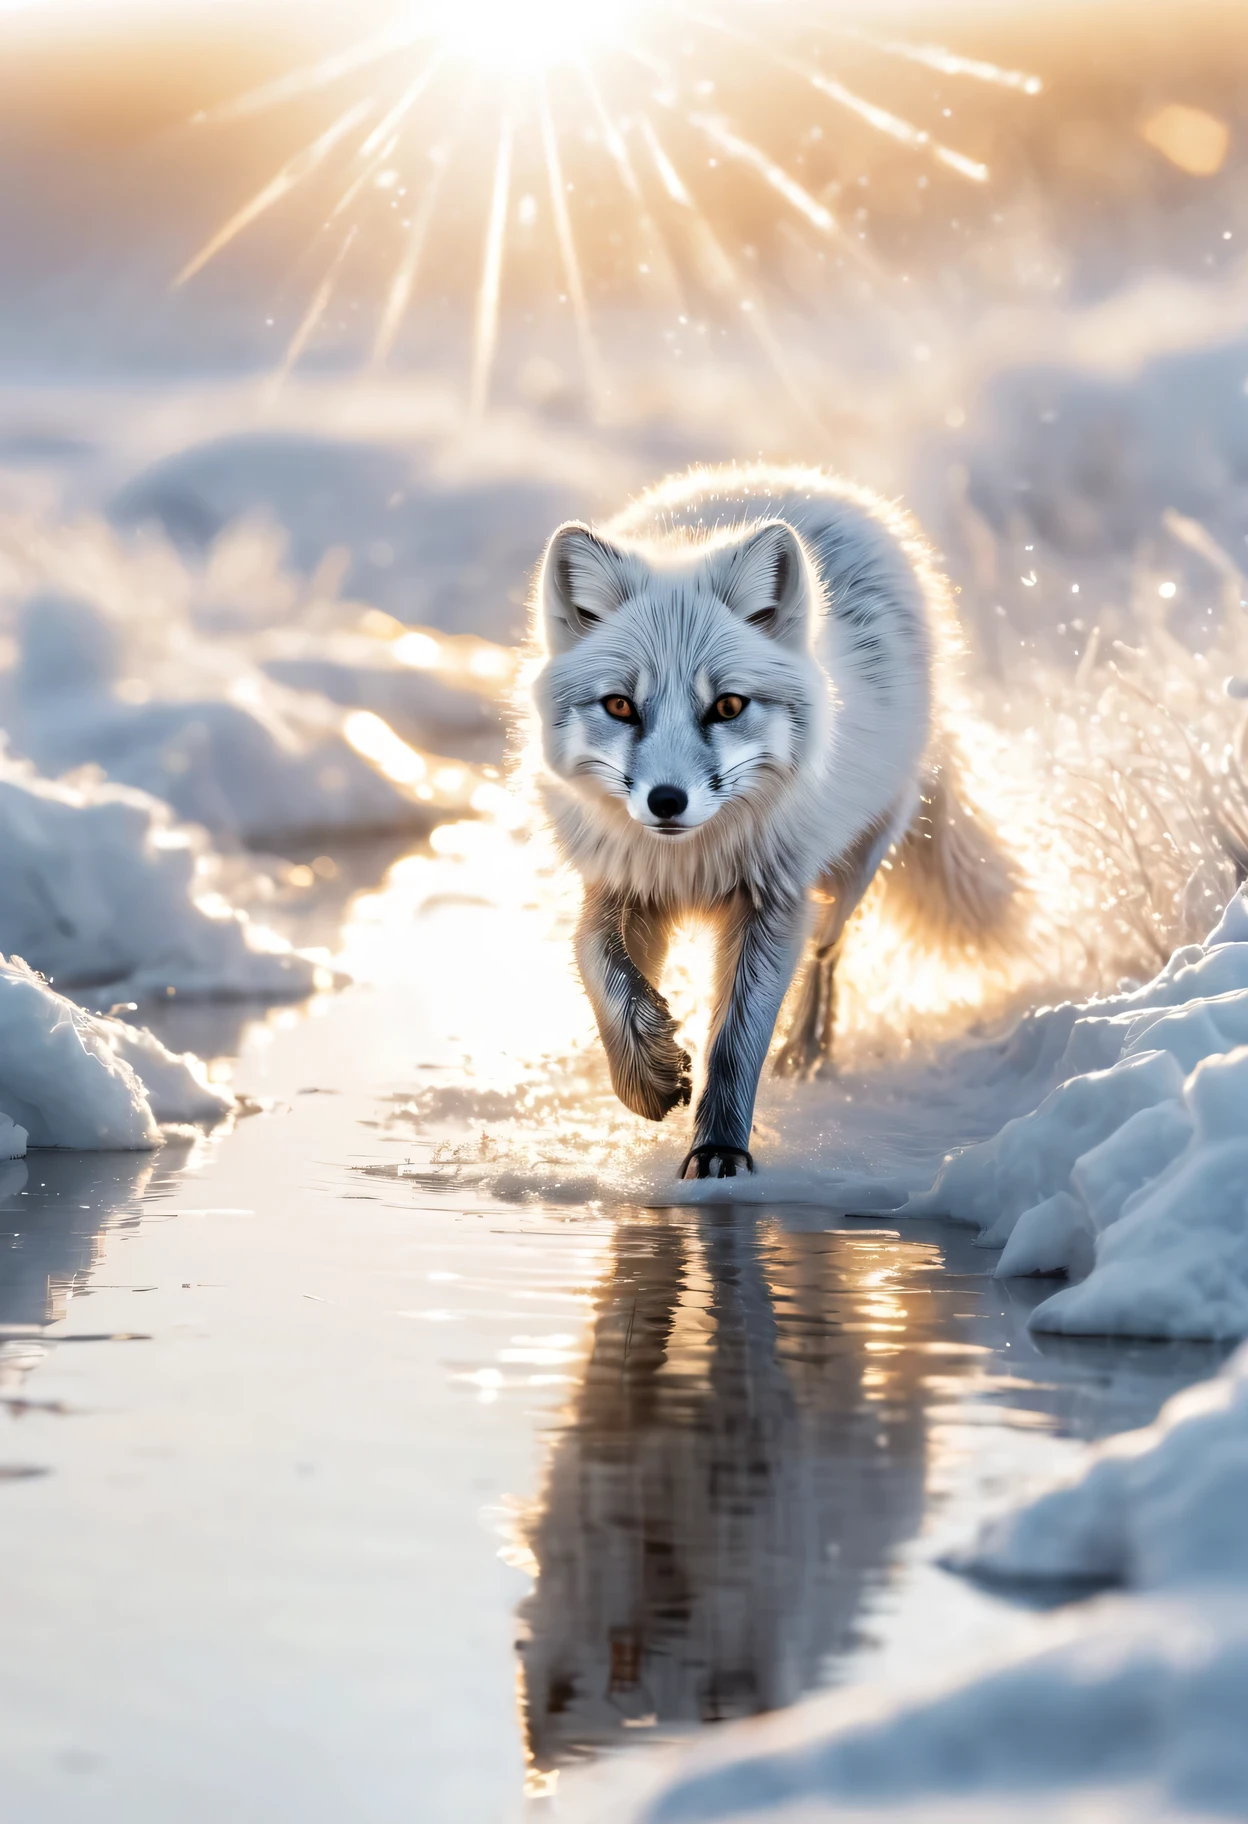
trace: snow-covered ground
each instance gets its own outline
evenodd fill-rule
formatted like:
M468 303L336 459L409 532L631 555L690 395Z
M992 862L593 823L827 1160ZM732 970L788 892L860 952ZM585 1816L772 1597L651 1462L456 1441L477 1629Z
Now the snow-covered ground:
M1080 1281L1036 1308L1033 1327L1070 1334L1237 1339L1248 1334L1248 903L1241 890L1203 946L1184 946L1154 981L1121 997L1039 1011L989 1054L1000 1077L1022 1076L1034 1091L1055 1084L1032 1113L1011 1120L991 1140L948 1158L931 1189L906 1205L914 1214L941 1214L981 1226L981 1245L1002 1248L997 1276L1076 1273ZM967 1063L974 1076L984 1073L985 1057Z

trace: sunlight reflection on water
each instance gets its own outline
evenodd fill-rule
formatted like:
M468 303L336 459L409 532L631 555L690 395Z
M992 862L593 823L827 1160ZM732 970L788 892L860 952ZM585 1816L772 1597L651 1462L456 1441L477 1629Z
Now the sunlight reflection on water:
M514 1817L524 1784L539 1814L562 1773L605 1753L792 1701L814 1685L901 1672L1019 1631L1018 1612L936 1569L934 1558L1008 1488L1066 1462L1074 1439L1149 1420L1166 1394L1212 1367L1210 1351L1037 1345L1024 1323L1038 1290L996 1283L965 1231L838 1217L814 1206L645 1210L574 1200L501 1202L454 1166L455 1150L591 1162L638 1143L608 1094L568 955L566 901L527 848L496 829L456 827L438 853L409 857L349 906L341 951L356 985L242 1034L236 1081L265 1111L215 1139L130 1166L107 1156L34 1155L0 1180L0 1461L4 1517L21 1580L5 1584L13 1676L0 1679L0 1755L26 1812L69 1819L70 1773L31 1742L105 1755L111 1772L93 1813L106 1824L217 1824L244 1780L257 1801L336 1824L343 1790L368 1824L409 1815L414 1791L430 1824ZM211 1770L193 1800L154 1756L151 1714L181 1763Z

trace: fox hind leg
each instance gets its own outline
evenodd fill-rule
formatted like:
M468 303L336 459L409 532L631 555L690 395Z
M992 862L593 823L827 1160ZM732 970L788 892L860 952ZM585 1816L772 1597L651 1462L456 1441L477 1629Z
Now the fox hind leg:
M773 1064L774 1074L801 1077L811 1076L822 1063L831 1060L835 1025L835 973L842 946L843 926L829 939L823 935L824 921L820 918L811 952L797 989L797 1003L790 1031Z
M894 814L882 828L865 833L835 867L828 870L817 882L815 926L807 964L799 984L796 1007L789 1035L772 1064L775 1074L807 1078L832 1059L835 1019L835 976L847 925L863 899L881 863L895 839L902 820Z

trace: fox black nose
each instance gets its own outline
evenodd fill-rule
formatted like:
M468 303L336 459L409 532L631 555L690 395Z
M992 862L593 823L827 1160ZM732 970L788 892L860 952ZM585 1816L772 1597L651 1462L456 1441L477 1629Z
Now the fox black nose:
M669 821L681 815L687 807L688 801L687 793L680 788L670 785L657 785L649 793L647 802L650 812L657 818L663 821Z

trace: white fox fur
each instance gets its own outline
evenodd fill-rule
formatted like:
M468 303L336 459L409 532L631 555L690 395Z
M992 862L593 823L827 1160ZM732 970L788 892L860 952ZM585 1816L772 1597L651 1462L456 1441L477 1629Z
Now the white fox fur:
M546 660L533 686L541 733L543 799L562 850L586 884L577 958L604 1040L617 1093L635 1111L658 1119L689 1097L688 1063L657 985L672 925L693 913L717 925L721 954L708 1071L685 1171L704 1177L753 1168L748 1149L756 1085L782 1002L808 936L813 948L781 1068L809 1071L831 1048L833 968L844 927L889 851L888 894L904 923L930 946L998 943L1010 928L1018 895L1015 869L998 836L964 803L945 702L955 638L950 593L914 523L900 510L820 470L758 466L694 470L662 483L600 529L568 524L553 534L538 576L533 612Z

